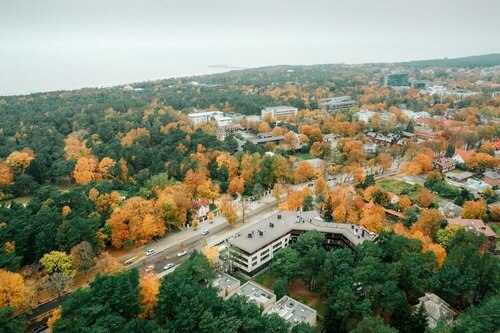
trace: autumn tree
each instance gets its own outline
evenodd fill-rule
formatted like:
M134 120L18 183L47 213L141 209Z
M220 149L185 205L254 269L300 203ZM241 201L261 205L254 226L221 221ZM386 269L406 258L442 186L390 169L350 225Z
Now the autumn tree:
M13 180L13 175L9 166L3 159L0 159L0 186L2 185L6 185L10 184Z
M360 225L373 232L379 233L384 227L386 219L385 218L385 212L383 208L375 205L374 207L368 210L364 210L362 217L359 222Z
M392 156L386 153L381 153L379 156L380 165L381 165L384 171L387 171L391 166L393 161Z
M151 136L149 131L145 128L138 128L136 129L132 129L122 138L120 142L122 146L131 146L134 142L142 137L145 137L149 139Z
M433 193L428 189L424 187L418 190L416 196L416 201L418 205L424 208L427 208L435 202L435 197Z
M354 181L355 184L359 184L362 183L365 178L365 176L363 168L359 167L355 167L351 169L351 173L353 177Z
M202 251L201 251L206 258L207 258L210 263L212 267L215 267L217 263L217 259L219 254L219 250L217 246L207 247L209 246L207 246L202 249Z
M153 201L144 199L139 197L133 197L123 202L121 206L115 209L106 222L111 226L111 243L116 248L120 248L125 245L129 246L134 245L140 246L150 242L153 237L158 236L162 236L165 232L164 220L160 218Z
M139 289L140 303L142 307L143 311L139 316L140 317L153 318L153 308L156 303L160 285L159 279L157 274L153 271L154 272L144 273L139 276Z
M47 325L49 329L49 333L52 333L55 325L56 321L60 319L62 315L62 311L61 306L60 306L53 310L51 317L49 317L47 321Z
M230 202L226 200L222 201L222 202L220 206L220 210L222 214L226 219L229 225L232 226L236 221L238 217L237 211L235 206Z
M245 181L244 180L242 177L235 177L230 181L229 186L227 192L227 193L231 195L240 194L243 192L244 188Z
M26 285L24 279L21 274L17 273L10 272L4 269L0 269L0 308L6 306L10 306L18 308L22 308L26 303L29 297L30 290Z
M94 158L85 158L81 157L83 158L78 159L73 172L73 176L77 185L83 185L93 181L97 181L100 180L100 175L98 171L98 161Z
M113 178L113 169L116 165L116 161L108 157L104 157L100 162L98 166L98 170L101 175L102 179L108 179Z
M411 200L406 196L404 196L400 198L399 202L399 206L400 206L402 210L404 210L408 209L411 205Z
M443 221L443 217L437 210L433 209L426 209L422 211L415 224L412 225L412 231L419 230L423 235L431 237L433 239L435 239L438 231Z
M301 183L312 179L316 176L316 170L309 162L305 161L300 161L297 168L295 171L295 175L296 181L297 183Z
M476 170L480 172L484 172L486 168L495 168L499 166L500 164L500 158L495 157L485 153L475 153L470 159L467 164L472 170Z
M155 207L158 214L168 225L180 229L187 221L188 215L188 211L191 207L191 201L184 186L170 186L161 191L157 194L158 198L155 204Z
M76 272L73 268L73 258L72 256L60 251L51 251L50 253L46 253L40 260L40 264L42 264L49 273L52 274L58 272L63 273L69 276L73 276Z
M34 152L30 149L26 148L21 151L15 151L10 154L7 158L6 162L10 168L17 168L23 171L26 169L35 158Z
M472 219L483 219L486 213L487 208L486 201L484 200L480 200L476 201L466 201L463 206L463 209L462 214L463 218Z

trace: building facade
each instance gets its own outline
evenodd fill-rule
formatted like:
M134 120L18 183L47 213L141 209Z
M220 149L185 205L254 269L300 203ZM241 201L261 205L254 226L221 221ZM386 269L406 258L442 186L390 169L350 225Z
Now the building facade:
M409 74L405 72L401 72L399 73L390 73L384 74L381 76L380 83L382 86L389 87L398 87L409 86Z
M213 121L216 121L223 120L225 114L221 111L209 111L207 112L199 112L191 113L187 115L190 120L195 124L201 124Z
M338 109L347 109L352 107L357 106L357 102L352 100L351 96L339 96L341 97L328 98L322 99L318 106L321 109L335 110Z
M266 115L269 115L277 119L283 120L291 116L293 117L297 115L298 109L294 107L288 106L276 106L274 107L267 107L261 110L261 116L262 120Z
M331 223L323 222L319 215L316 211L309 211L300 213L284 211L276 213L236 234L233 238L230 239L232 263L234 267L249 275L254 275L266 267L272 259L277 251L288 246L292 243L296 241L298 237L309 230L316 230L326 234L324 246L326 249L339 248L353 248L364 241L376 241L379 236L359 226L345 223Z

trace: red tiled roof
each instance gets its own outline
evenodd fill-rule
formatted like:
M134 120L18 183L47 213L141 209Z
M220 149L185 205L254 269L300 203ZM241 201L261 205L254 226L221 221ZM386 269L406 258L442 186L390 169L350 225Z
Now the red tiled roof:
M406 217L402 212L398 212L394 210L390 209L385 209L385 212L388 214L399 217L400 218L405 219Z
M458 155L459 156L463 159L465 163L468 163L469 161L475 153L474 151L462 150L463 149L458 149L454 152L456 153L452 156L454 157Z
M495 237L497 236L495 232L487 225L480 219L468 219L452 218L448 218L447 220L448 224L454 225L458 225L462 227L466 228L472 231L476 231L481 233L487 236L488 237Z

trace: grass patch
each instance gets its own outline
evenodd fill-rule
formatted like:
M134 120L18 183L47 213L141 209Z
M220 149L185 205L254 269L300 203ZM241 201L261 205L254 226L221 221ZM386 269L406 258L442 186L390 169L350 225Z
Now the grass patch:
M35 197L34 195L29 195L31 196L27 196L19 197L3 201L0 202L0 203L4 204L8 204L7 205L14 202L21 205L30 203Z
M311 155L308 153L296 153L294 156L299 160L306 160L311 159Z
M276 279L276 277L271 274L270 271L271 270L266 270L266 271L259 275L254 278L255 282L262 285L271 290L273 289L273 286Z

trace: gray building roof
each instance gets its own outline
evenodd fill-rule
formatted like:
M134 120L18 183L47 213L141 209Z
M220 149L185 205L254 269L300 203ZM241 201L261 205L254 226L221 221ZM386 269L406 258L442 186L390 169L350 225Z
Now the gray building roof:
M274 294L263 287L255 283L249 281L243 285L239 288L236 291L233 295L239 295L244 296L257 303L258 304L265 304L275 296Z
M283 211L274 214L251 226L237 233L234 238L229 240L230 244L243 250L248 253L252 253L289 233L293 230L300 230L304 231L313 230L317 230L321 232L330 233L341 234L351 242L356 245L361 243L366 240L375 240L377 235L368 231L360 226L344 223L338 223L324 222L316 211L297 212Z
M269 306L264 312L266 314L276 314L282 318L290 323L294 326L302 322L308 322L312 316L316 316L317 311L307 306L288 296L284 296L279 300L275 303Z
M237 279L231 276L221 272L217 272L217 276L212 282L212 286L218 289L219 292L223 290L227 290L234 286L239 285L240 281Z

